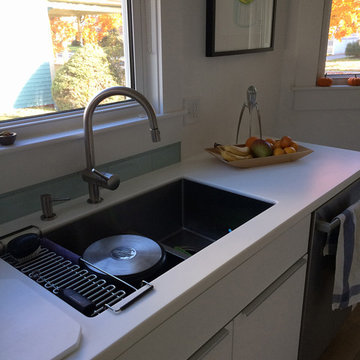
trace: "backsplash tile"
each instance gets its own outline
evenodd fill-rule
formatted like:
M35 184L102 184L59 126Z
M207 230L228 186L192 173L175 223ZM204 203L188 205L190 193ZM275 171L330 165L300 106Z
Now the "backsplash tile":
M0 224L7 222L26 215L41 209L40 200L40 194L51 193L54 198L62 198L67 197L74 198L82 196L86 194L88 190L87 184L81 178L80 173L75 173L59 178L27 187L14 191L0 195ZM119 175L121 181L125 181L132 178L163 167L173 164L180 161L181 147L181 143L179 142L123 159L102 165L97 168L101 170Z
M161 149L156 149L150 153L151 166L152 170L154 170L171 165L180 161L180 148L179 151L161 151Z
M110 173L117 174L120 178L121 182L154 170L151 166L151 155L148 153L143 153L141 157L137 156L133 156L125 159L107 164L104 166L99 167L100 170L109 172Z

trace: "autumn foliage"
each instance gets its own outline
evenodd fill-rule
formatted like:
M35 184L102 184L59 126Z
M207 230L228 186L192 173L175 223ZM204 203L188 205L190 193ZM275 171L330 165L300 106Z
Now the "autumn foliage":
M82 32L81 31L82 41L85 44L97 44L108 34L110 30L115 29L120 29L121 23L121 16L118 14L111 14L107 15L92 15L84 16L80 21Z
M330 23L329 35L329 39L335 38L339 40L344 37L360 31L360 0L332 0L332 7Z
M72 56L61 67L56 70L52 85L52 95L56 105L56 109L61 111L85 107L91 98L97 93L105 88L124 84L125 74L122 58L124 56L123 41L121 34L122 18L120 14L99 14L97 15L88 15L53 17L50 20L54 55L64 52L72 45L78 48L71 48ZM113 99L108 99L107 102L115 101Z
M69 21L65 21L60 17L53 17L50 21L51 34L54 53L58 53L65 50L65 49L69 44L69 39L74 39L77 33L77 28L71 24L73 23Z
M53 47L55 54L66 50L73 40L79 41L82 45L91 44L98 44L111 30L115 29L119 30L122 24L122 18L120 14L105 14L101 15L92 15L74 16L52 17L50 20L50 24Z

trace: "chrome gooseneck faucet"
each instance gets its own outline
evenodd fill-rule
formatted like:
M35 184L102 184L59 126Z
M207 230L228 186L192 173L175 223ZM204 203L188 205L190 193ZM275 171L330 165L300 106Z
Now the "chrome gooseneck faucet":
M93 129L92 118L96 107L100 102L109 97L119 95L129 97L135 100L144 108L149 120L152 140L154 142L160 141L160 132L157 125L157 119L153 108L144 95L131 88L117 86L108 88L98 93L89 103L85 109L83 118L83 122L85 139L86 168L82 173L82 177L84 181L88 182L89 192L88 203L99 203L103 199L100 197L99 186L110 190L114 190L120 185L120 179L115 175L99 171L95 169L94 141L93 136Z

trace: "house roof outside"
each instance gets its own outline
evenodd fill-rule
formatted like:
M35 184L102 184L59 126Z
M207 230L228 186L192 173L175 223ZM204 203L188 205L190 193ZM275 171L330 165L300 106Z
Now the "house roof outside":
M106 6L110 6L117 7L121 5L121 0L46 0L50 3L61 3L78 4L89 5Z
M50 17L61 16L74 16L81 15L100 14L98 13L107 14L121 13L121 0L55 0L47 0L48 6L48 13Z

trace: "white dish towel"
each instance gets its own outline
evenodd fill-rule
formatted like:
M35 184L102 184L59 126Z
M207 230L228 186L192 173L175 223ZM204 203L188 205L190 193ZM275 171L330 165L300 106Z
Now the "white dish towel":
M336 255L336 264L334 286L333 292L332 309L342 309L357 304L360 300L360 201L358 201L336 217L340 220L340 225Z

